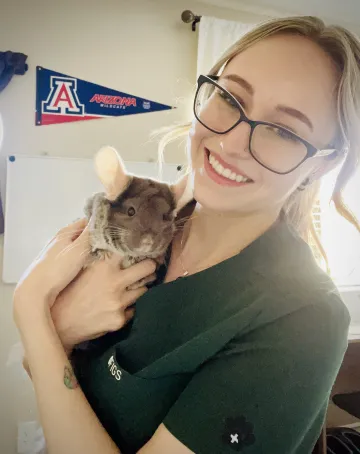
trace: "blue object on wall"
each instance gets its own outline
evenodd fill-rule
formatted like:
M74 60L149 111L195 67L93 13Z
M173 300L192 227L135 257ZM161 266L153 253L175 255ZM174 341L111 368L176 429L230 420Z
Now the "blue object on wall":
M7 51L5 52L0 52L0 92L7 86L14 75L24 75L28 69L28 65L26 63L27 55L20 53Z
M8 51L4 52L0 52L0 93L4 90L11 80L14 75L24 75L28 68L26 61L28 56L22 53ZM4 221L1 200L0 201L0 234L4 234Z

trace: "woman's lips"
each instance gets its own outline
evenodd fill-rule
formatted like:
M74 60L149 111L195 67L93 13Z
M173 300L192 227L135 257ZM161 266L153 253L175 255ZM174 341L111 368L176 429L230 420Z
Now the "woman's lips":
M225 168L227 168L233 172L238 175L242 175L250 180L252 179L242 171L238 169L234 166L225 162L220 155L214 152L211 152L211 155ZM206 150L208 156L209 158L210 150L205 147L205 152Z
M238 182L234 180L232 180L217 173L211 165L209 161L209 157L210 151L206 148L205 147L204 158L204 166L205 170L210 178L217 183L221 185L228 186L234 186L238 187L246 185L253 183L253 181L249 182ZM225 165L223 166L231 170L234 168L233 167ZM239 175L241 174L241 173L235 170L233 171Z

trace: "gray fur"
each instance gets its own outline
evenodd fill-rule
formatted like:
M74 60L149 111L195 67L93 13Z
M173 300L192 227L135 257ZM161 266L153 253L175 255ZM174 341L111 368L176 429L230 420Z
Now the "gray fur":
M113 253L119 255L119 263L122 269L126 268L147 258L153 258L159 266L163 262L166 250L172 239L175 231L175 198L169 186L157 181L133 176L124 190L115 201L111 202L106 198L105 193L101 192L95 194L87 200L84 209L85 214L89 222L91 251L88 266L95 261L103 258ZM136 214L132 217L127 214L128 206L135 207ZM131 287L134 288L144 285L144 280Z

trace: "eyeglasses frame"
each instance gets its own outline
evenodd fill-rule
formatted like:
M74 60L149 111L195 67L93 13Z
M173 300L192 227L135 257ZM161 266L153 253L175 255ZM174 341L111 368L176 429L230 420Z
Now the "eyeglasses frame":
M193 109L196 119L207 129L217 134L225 134L229 132L242 122L248 123L251 129L249 137L249 150L252 157L261 165L268 170L277 174L283 175L291 173L308 159L314 157L318 157L327 156L337 151L335 148L327 149L319 149L290 130L275 123L260 121L255 121L248 118L245 113L243 108L240 103L231 93L218 83L220 76L212 75L199 75L197 82L197 88L194 100ZM287 133L294 137L306 146L307 153L303 160L289 171L281 172L270 168L261 162L254 154L251 149L251 141L255 128L259 125L268 125L274 127ZM225 131L221 132L215 130L205 125L197 115L196 110L196 102L199 91L202 85L207 82L210 83L220 89L226 92L226 93L236 105L238 107L240 114L239 120L232 126Z

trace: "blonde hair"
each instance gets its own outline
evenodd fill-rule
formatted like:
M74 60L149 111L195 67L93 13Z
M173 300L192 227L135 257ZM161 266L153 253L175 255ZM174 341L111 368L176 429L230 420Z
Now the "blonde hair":
M355 171L358 164L360 152L360 41L355 35L341 26L327 25L319 18L308 16L273 19L261 24L244 35L227 50L209 71L208 75L218 75L220 70L234 57L238 54L259 41L276 34L294 34L306 37L319 45L332 58L339 73L339 78L337 90L337 110L339 131L335 141L335 146L339 153L344 156L343 165L337 177L334 189L331 198L339 214L349 221L360 231L360 226L357 220L343 201L343 191L347 183ZM282 213L288 221L309 244L314 243L327 262L326 254L316 234L312 217L313 206L318 196L320 182L317 180L301 191L295 191L283 206ZM164 134L159 144L159 159L162 160L165 146L179 137L188 134L191 123L163 129Z

